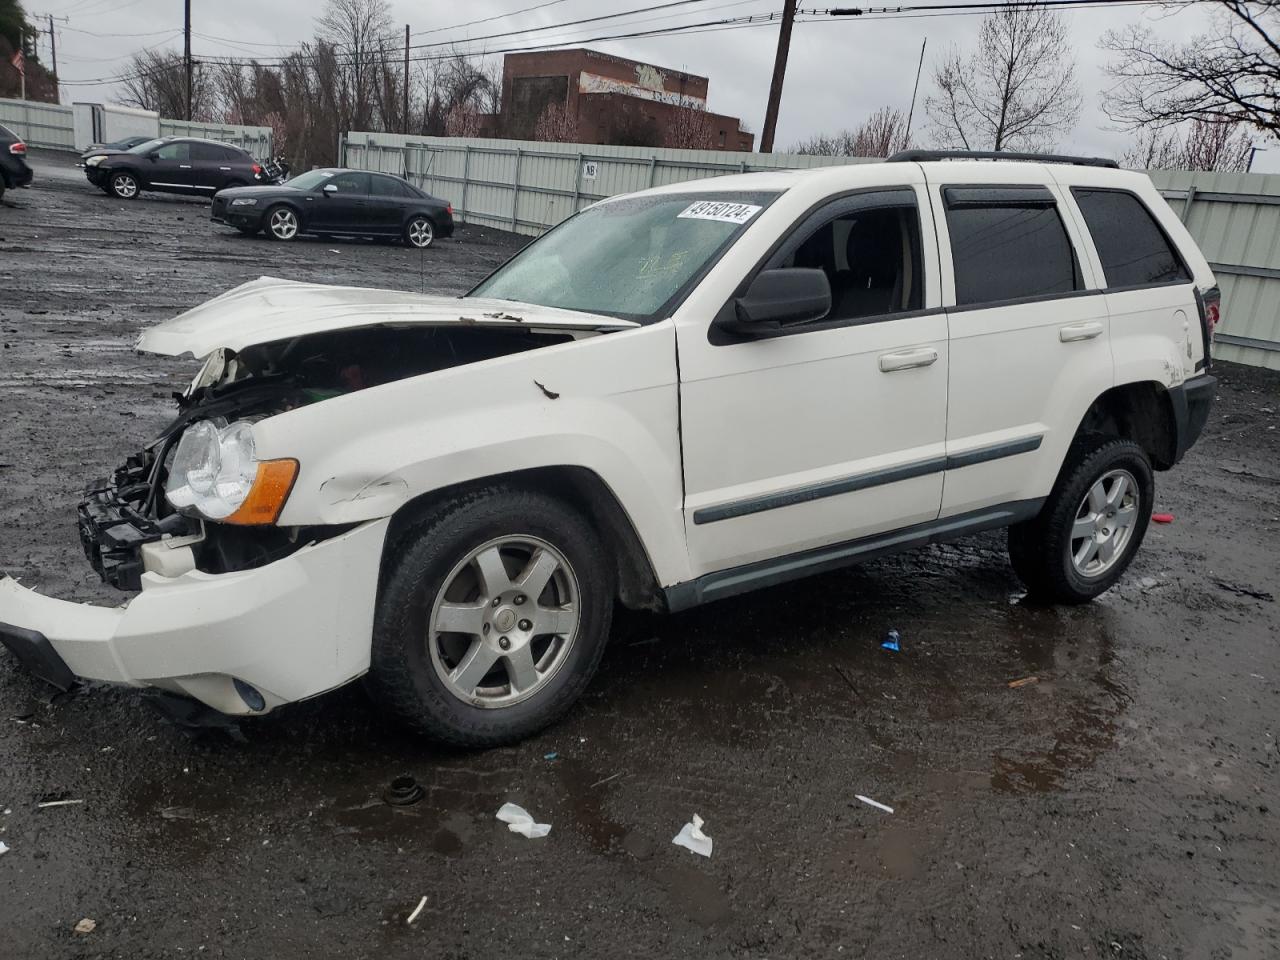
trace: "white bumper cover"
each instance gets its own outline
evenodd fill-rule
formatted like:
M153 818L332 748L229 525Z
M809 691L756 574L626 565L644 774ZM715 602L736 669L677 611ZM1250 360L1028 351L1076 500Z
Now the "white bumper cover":
M289 556L261 568L216 575L193 571L171 578L144 573L141 593L119 608L104 608L45 597L7 578L0 580L0 622L41 633L74 674L82 678L161 688L191 696L226 714L256 714L334 689L368 670L379 569L388 518L364 524L334 538L304 547ZM254 711L235 690L235 678L261 692L266 709Z

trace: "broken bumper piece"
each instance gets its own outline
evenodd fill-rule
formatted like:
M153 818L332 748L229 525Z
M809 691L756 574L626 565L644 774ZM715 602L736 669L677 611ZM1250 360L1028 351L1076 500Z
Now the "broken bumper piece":
M141 576L142 592L120 608L105 608L59 600L41 595L8 578L0 578L0 640L33 674L64 688L77 678L156 688L190 696L221 712L233 715L263 714L283 704L316 696L358 677L368 670L380 559L389 519L368 522L334 538L305 546L285 558L255 569L219 574L190 571L171 578L148 572Z

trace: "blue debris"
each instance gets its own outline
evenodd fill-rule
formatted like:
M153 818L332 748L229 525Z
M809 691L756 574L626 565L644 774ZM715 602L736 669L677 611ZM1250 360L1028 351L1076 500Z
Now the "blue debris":
M544 755L544 760L549 761L553 761L558 759L558 752L549 752Z
M882 649L894 652L900 652L900 637L899 632L895 629L890 629L881 644Z

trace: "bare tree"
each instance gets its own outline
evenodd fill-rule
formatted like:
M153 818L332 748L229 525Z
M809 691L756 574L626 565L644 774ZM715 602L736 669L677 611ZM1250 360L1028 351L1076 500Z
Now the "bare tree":
M145 50L133 55L125 72L123 101L127 104L158 112L164 117L182 117L186 111L186 76L184 60L180 54L169 51ZM192 82L192 118L199 120L211 120L220 113L217 107L217 75L197 65Z
M1133 144L1120 158L1123 166L1136 169L1170 169L1242 172L1248 169L1252 142L1247 126L1226 121L1192 120L1182 136L1176 128L1148 127L1143 129Z
M906 116L902 111L889 107L881 107L855 130L846 130L833 134L818 134L790 148L793 153L835 156L884 157L907 148Z
M479 113L473 106L459 103L450 108L445 118L445 135L449 137L457 137L474 138L480 135L482 127Z
M324 11L317 19L318 38L340 54L333 99L344 128L362 130L370 128L372 118L378 67L384 62L383 45L391 30L390 6L386 0L327 0Z
M553 142L577 142L579 137L578 126L578 119L575 113L570 112L564 104L550 103L543 111L536 122L533 135L534 140Z
M706 150L716 148L721 145L717 142L715 123L705 109L693 107L677 107L664 132L664 146L671 148Z
M1280 0L1215 0L1214 31L1176 42L1160 41L1149 28L1136 25L1104 34L1101 45L1116 56L1106 69L1116 83L1104 96L1104 108L1112 119L1128 127L1176 125L1188 119L1241 121L1274 135L1280 135Z
M1074 127L1080 113L1081 99L1075 76L1074 60L1063 17L1043 7L1012 5L983 19L976 49L967 56L954 49L936 68L933 77L937 90L925 100L934 138L943 146L977 150L1046 149Z

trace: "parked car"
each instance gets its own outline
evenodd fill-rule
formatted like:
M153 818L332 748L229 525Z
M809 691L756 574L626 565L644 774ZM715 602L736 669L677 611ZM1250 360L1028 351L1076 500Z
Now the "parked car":
M32 671L65 687L78 676L164 688L228 714L257 715L363 677L379 704L424 734L468 747L512 742L552 722L583 692L605 651L614 605L672 612L901 550L1006 526L1012 567L1034 597L1083 603L1117 583L1142 541L1152 512L1155 471L1172 469L1201 433L1215 393L1209 351L1221 301L1210 265L1147 177L1103 161L1001 155L994 161L915 151L881 163L738 175L662 187L597 203L533 242L462 298L258 279L141 333L141 351L208 358L161 436L87 491L79 531L94 566L112 584L141 592L119 610L58 601L0 579L0 637Z
M401 237L411 247L426 248L438 237L449 237L453 231L452 206L447 202L425 193L398 176L335 168L312 170L277 185L244 187L221 191L214 196L210 219L231 226L248 235L264 232L269 238L287 242L304 233L322 235L336 234Z
M221 189L269 182L264 167L243 149L228 144L188 137L164 137L150 140L123 151L90 156L85 162L85 174L90 183L121 199L134 199L143 190L170 193L211 196Z
M92 156L125 152L138 145L149 142L156 138L149 136L132 136L108 143L91 144L86 150L81 153L79 166L83 166L85 161Z
M34 173L26 161L27 147L25 142L10 129L0 123L0 200L7 189L28 186L32 181Z

